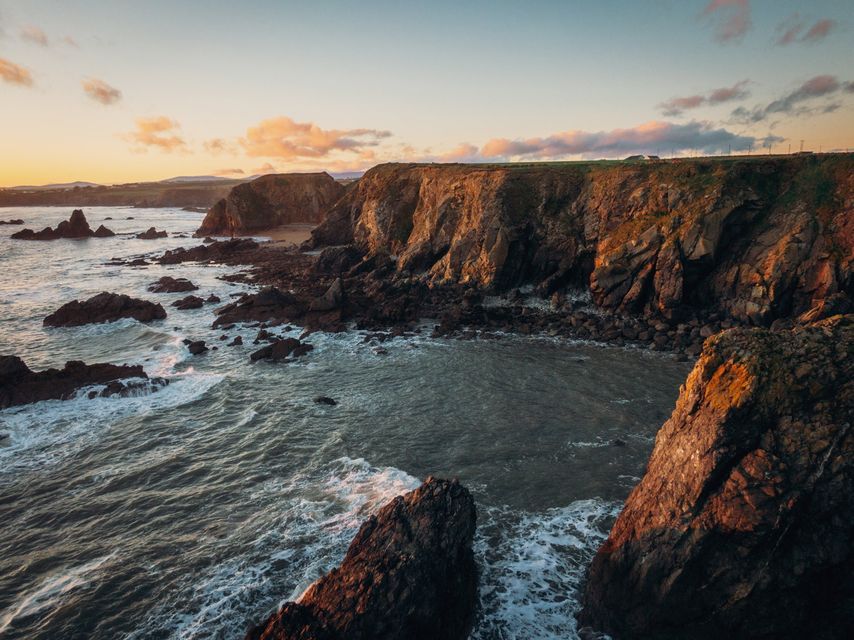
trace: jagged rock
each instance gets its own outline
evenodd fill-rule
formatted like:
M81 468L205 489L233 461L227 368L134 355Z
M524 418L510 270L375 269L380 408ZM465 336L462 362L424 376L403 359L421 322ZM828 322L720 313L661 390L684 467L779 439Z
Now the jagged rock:
M204 244L188 249L179 248L174 250L168 250L158 259L159 263L165 265L186 262L203 262L211 260L221 260L243 254L251 253L259 247L257 241L247 238L224 241L217 241L211 240L211 244Z
M226 198L222 199L209 210L195 236L244 234L273 228L284 224L302 222L319 222L327 208L343 195L345 188L325 172L308 174L273 174L260 177L250 182L239 184L232 189Z
M0 225L21 225L25 224L24 220L20 219L10 219L8 220L0 220Z
M204 300L202 298L191 295L175 301L170 305L180 310L189 310L201 308L204 304Z
M227 344L227 346L239 346L243 344L243 341L241 336L236 336L232 341Z
M88 365L79 361L68 361L63 369L49 369L39 372L32 372L20 357L14 356L0 356L0 409L18 405L53 399L65 400L74 397L79 388L94 385L108 385L100 392L104 395L112 395L128 389L128 385L117 382L129 378L138 378L151 382L148 386L152 391L166 385L168 381L158 378L149 380L141 366L102 364ZM117 388L117 384L122 384L122 389Z
M277 361L286 359L290 356L294 358L300 357L306 354L314 348L312 344L303 343L299 340L294 338L275 339L271 344L270 344L252 353L250 356L251 361L266 360Z
M137 234L135 238L140 239L148 240L155 239L164 238L168 236L168 233L165 231L158 231L155 227L151 227L144 232Z
M48 227L37 233L30 229L25 229L12 235L11 239L32 240L53 240L63 238L76 239L94 237L102 238L116 235L112 231L101 225L94 233L91 229L82 210L73 210L69 220L60 222L55 229Z
M314 270L319 273L330 274L341 274L346 272L362 261L363 254L359 249L352 245L329 247L322 250L314 265Z
M260 321L286 322L291 318L298 317L304 313L305 309L304 305L292 294L282 291L275 287L268 287L255 294L249 294L244 296L238 301L224 306L216 310L218 317L212 326L216 327L237 322Z
M325 396L319 396L314 398L314 403L321 404L329 406L334 406L338 403L333 399L329 397Z
M64 305L52 314L46 317L43 322L44 326L77 326L86 324L110 322L124 318L132 318L142 322L164 319L167 315L162 305L120 294L103 292L82 302L75 300Z
M206 300L205 298L205 304L216 304L221 302L220 298L214 294L210 294Z
M148 291L156 293L168 293L187 292L197 290L199 287L186 278L175 278L168 276L163 276L157 281L148 286Z
M341 565L317 581L295 602L287 603L267 620L247 634L246 640L434 640L463 640L468 637L474 618L477 595L477 573L471 546L476 524L475 504L471 494L455 481L440 480L430 477L419 489L394 499L363 524L353 541Z
M820 638L829 640L846 638L854 622L854 437L854 316L837 316L818 324L789 331L734 329L708 338L701 357L680 393L674 413L660 430L644 477L628 499L609 536L596 555L589 570L580 621L617 638Z
M200 355L208 350L205 341L201 340L197 341L189 341L187 345L189 352L193 355Z
M344 291L342 279L339 277L334 281L323 295L312 302L310 306L310 311L329 311L340 308L345 302L346 297Z

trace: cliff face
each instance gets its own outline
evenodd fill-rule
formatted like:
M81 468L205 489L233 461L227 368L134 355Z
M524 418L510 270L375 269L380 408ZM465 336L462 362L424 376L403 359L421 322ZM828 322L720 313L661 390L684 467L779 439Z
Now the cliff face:
M762 324L807 312L839 292L847 306L854 291L854 155L627 163L614 162L525 165L381 165L370 170L327 214L325 221L313 232L313 246L354 243L368 253L388 252L397 257L397 270L423 273L432 283L461 282L498 290L531 283L546 295L569 285L586 285L599 306L611 310L676 318L687 308L719 312L744 322Z
M345 188L326 173L307 174L275 174L263 176L250 182L238 185L231 190L227 196L215 204L208 212L196 235L243 234L272 228L284 224L302 222L320 222L325 211L344 194Z
M854 622L854 316L839 316L794 331L774 332L762 329L735 329L711 337L682 390L673 414L660 430L644 477L631 494L605 543L598 552L589 571L581 621L621 638L843 638Z

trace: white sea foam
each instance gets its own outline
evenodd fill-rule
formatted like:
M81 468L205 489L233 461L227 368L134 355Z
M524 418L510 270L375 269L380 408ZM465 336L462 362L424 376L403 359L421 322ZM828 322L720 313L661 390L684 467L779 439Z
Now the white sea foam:
M92 582L102 573L101 567L109 561L116 554L110 554L79 566L63 569L47 577L34 589L21 595L7 611L0 616L0 635L16 621L20 621L36 616L42 618L49 617L49 612L62 604L72 592Z
M480 581L481 618L471 638L475 640L498 638L509 640L536 638L540 640L564 640L578 637L574 614L579 610L578 589L587 565L598 547L607 535L607 527L618 512L620 505L594 499L575 502L563 508L550 509L543 513L514 513L504 509L485 509L475 542L475 553L482 570Z

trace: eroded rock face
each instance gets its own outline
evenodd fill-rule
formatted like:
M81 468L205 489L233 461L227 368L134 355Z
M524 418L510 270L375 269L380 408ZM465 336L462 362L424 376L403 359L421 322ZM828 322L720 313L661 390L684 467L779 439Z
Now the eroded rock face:
M234 187L228 195L209 210L195 236L244 234L273 228L285 224L303 222L319 222L327 209L343 195L346 188L325 172L302 174L271 174Z
M103 292L82 302L76 300L65 304L52 314L46 317L43 322L44 326L76 326L94 323L112 322L124 318L133 318L143 323L166 318L166 313L162 305L116 293Z
M815 307L831 294L854 295L854 155L820 157L618 164L576 163L559 166L381 165L370 170L328 213L325 220L313 232L311 247L354 244L368 255L384 252L396 256L395 270L417 274L431 283L468 283L500 291L528 283L547 296L568 286L587 286L598 306L617 312L658 316L675 320L692 311L722 314L743 323L767 326L776 318L797 316Z
M144 232L137 234L136 237L138 239L142 239L146 240L155 239L166 238L169 234L164 230L158 231L155 227L151 227Z
M63 369L49 369L39 372L32 372L20 357L14 356L0 356L0 409L51 399L68 399L74 397L78 388L96 385L106 385L102 389L91 392L89 397L116 395L125 395L138 388L132 383L123 383L119 381L130 378L144 380L150 383L148 387L153 390L166 385L167 381L159 378L149 379L141 366L102 364L88 365L79 361L68 361Z
M388 640L395 639L428 640L462 640L468 637L474 617L477 587L477 575L471 546L476 524L475 506L471 494L456 482L428 478L421 487L390 502L363 524L353 541L341 565L316 582L295 602L287 603L267 620L247 634L247 640Z
M53 240L63 238L76 239L94 237L102 238L114 236L114 232L101 225L96 231L92 231L82 210L74 210L68 221L61 221L55 229L47 227L41 231L35 232L30 229L24 229L12 235L11 239L32 240Z
M734 329L711 337L682 390L673 414L660 431L645 475L628 499L609 536L591 564L580 621L620 638L845 638L854 624L854 335L854 316L838 316L791 331Z

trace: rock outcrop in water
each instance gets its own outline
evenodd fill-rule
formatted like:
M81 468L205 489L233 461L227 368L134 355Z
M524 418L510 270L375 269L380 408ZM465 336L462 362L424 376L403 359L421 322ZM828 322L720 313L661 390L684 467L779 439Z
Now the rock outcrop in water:
M645 476L629 497L608 538L595 557L589 570L581 621L620 638L824 638L846 638L854 624L854 334L854 316L839 316L792 331L734 329L711 337L682 390L673 414L658 434Z
M462 640L468 637L474 617L477 587L477 574L471 546L476 524L475 506L471 494L456 482L428 478L422 486L406 495L395 498L361 526L341 565L317 581L295 602L288 602L266 621L247 634L247 640L388 640L395 639L422 640Z
M245 234L269 229L285 224L302 222L316 223L323 219L324 212L344 194L346 188L324 172L303 174L271 174L234 187L228 195L209 210L195 236Z
M60 327L65 326L76 326L88 324L110 322L125 318L132 318L142 322L164 319L166 315L164 308L160 304L115 293L103 292L82 302L77 300L67 303L45 318L43 322L44 326Z
M147 230L136 235L136 238L146 240L159 239L168 237L168 233L164 230L159 231L153 226Z
M78 239L94 237L100 238L111 237L116 234L101 224L96 231L92 231L82 211L78 209L73 211L68 221L61 221L55 229L49 227L37 232L30 229L24 229L12 235L11 239L28 240L54 240L62 238L73 239Z
M161 293L170 293L187 292L197 290L199 287L186 278L174 278L170 276L164 276L155 282L151 283L148 287L148 292Z
M854 154L826 156L629 163L570 163L559 165L380 165L368 171L327 214L326 218L314 231L310 247L353 244L369 256L384 253L394 256L396 272L420 274L431 283L469 283L498 292L529 283L545 296L576 285L588 289L597 305L607 310L675 320L698 311L760 326L807 312L835 294L850 302L854 289Z
M20 357L14 356L0 356L0 409L52 399L68 399L74 397L79 388L97 385L106 385L101 389L90 392L90 397L129 394L140 386L131 382L120 382L131 378L145 381L148 389L153 390L166 385L167 381L160 378L150 379L140 366L101 364L88 365L79 361L68 361L63 369L49 369L38 372L31 371Z

